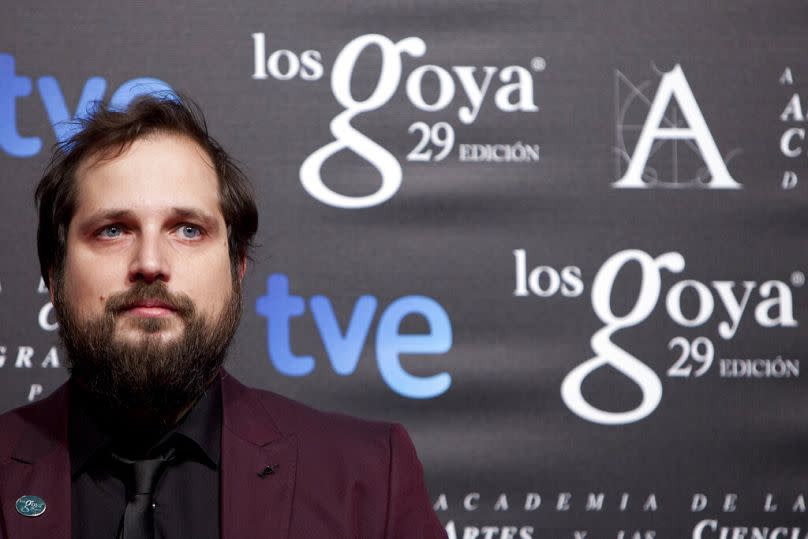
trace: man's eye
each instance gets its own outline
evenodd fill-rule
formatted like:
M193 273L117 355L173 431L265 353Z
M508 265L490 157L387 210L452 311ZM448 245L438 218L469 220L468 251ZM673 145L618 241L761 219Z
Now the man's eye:
M123 228L119 225L110 225L105 227L99 231L98 236L104 238L115 238L120 236L123 232Z
M178 230L181 237L185 239L197 239L202 235L201 231L198 227L191 225L181 225Z

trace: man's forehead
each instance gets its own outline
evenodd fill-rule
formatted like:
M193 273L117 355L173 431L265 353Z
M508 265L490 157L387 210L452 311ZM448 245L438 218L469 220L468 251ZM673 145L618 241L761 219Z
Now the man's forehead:
M218 177L207 153L194 141L181 135L160 133L137 139L125 148L111 148L105 152L99 152L82 163L76 174L76 196L77 208L89 205L92 212L99 209L130 208L138 206L160 206L164 208L207 208L211 211L219 208L219 192Z
M91 151L82 157L76 169L76 173L79 177L83 173L90 172L95 168L125 157L132 149L144 145L159 145L166 142L174 146L179 146L195 150L200 161L208 166L215 175L216 169L208 152L197 142L189 136L182 133L170 131L153 131L139 136L135 139L118 144L108 145L96 150Z

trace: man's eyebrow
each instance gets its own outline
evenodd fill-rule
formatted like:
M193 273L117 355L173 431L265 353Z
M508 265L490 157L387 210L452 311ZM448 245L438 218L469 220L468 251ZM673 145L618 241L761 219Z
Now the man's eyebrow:
M218 228L218 220L212 215L196 208L178 207L174 207L172 210L172 215L178 218L193 220L201 222L211 231Z
M135 213L128 209L123 209L114 208L98 211L88 216L78 224L83 229L91 227L98 223L103 222L135 219ZM186 219L196 221L201 223L211 231L218 229L218 220L212 215L199 209L187 207L174 207L170 209L170 216L175 219Z
M133 217L131 210L125 209L108 209L106 210L102 210L89 215L80 222L79 225L82 229L94 225L99 222L121 220L125 220Z

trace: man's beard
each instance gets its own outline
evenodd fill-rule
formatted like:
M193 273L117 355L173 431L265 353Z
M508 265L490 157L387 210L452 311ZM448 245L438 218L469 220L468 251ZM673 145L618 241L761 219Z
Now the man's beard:
M239 280L234 276L230 295L217 319L209 321L197 312L193 302L187 295L170 293L163 282L155 281L149 284L141 281L125 292L109 296L103 316L87 320L80 319L70 303L62 298L63 283L59 282L54 295L54 307L59 323L59 332L67 353L67 363L74 385L105 426L136 437L158 435L172 427L212 382L224 362L227 348L236 330L241 315L241 289ZM174 310L173 318L134 318L123 314L127 309L144 300L156 300L166 304ZM160 331L177 322L184 326L179 335L164 343ZM135 338L116 338L116 323L137 327Z

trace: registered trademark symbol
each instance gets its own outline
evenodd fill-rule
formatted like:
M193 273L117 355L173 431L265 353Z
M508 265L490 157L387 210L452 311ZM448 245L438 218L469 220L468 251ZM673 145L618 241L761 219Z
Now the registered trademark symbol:
M802 287L805 283L805 274L800 271L794 271L791 275L790 279L793 286L798 287Z
M534 71L540 72L545 70L546 66L546 60L542 57L534 57L531 61L531 66Z

